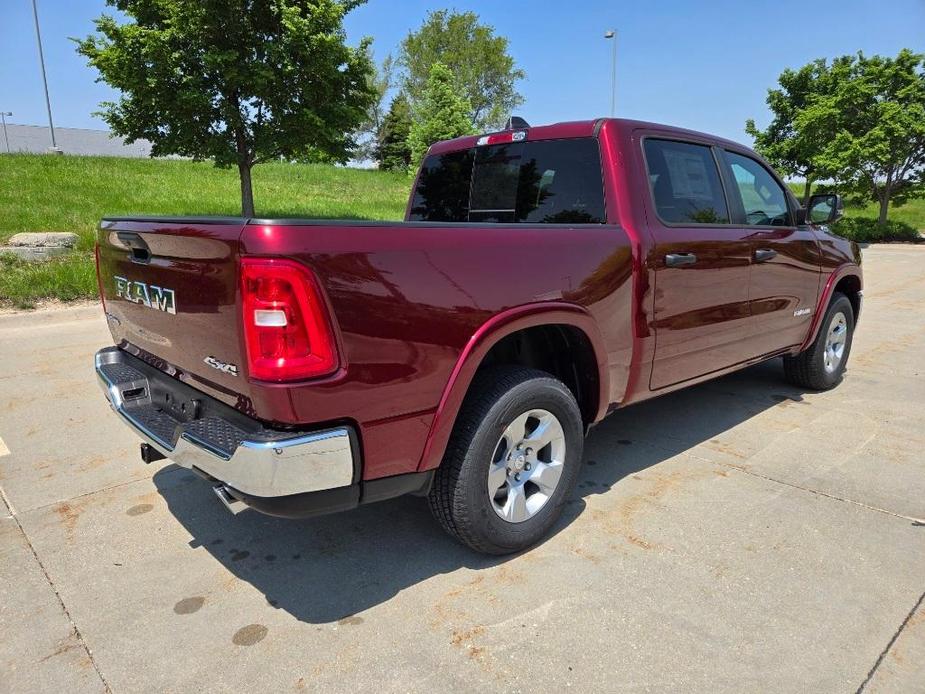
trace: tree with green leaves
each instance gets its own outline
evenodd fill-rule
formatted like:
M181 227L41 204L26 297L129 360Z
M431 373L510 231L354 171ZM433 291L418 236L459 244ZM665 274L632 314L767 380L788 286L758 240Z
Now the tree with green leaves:
M408 143L411 153L411 162L413 166L420 163L430 145L435 142L473 133L473 124L470 119L471 107L467 100L459 94L453 74L447 66L438 61L431 66L430 75L418 106L416 117L410 129Z
M378 147L375 153L375 157L381 170L406 171L410 167L412 158L411 151L408 141L412 124L409 104L404 94L399 93L392 101L388 112L384 118Z
M114 132L130 142L144 138L152 142L152 156L174 155L211 160L219 167L237 166L240 175L242 215L254 216L251 170L258 163L279 158L294 160L326 158L345 162L354 144L352 135L364 118L374 96L367 79L371 69L365 39L357 49L346 46L343 17L363 0L244 0L232 4L225 0L107 0L108 4L132 20L124 24L106 14L96 20L97 33L78 42L78 50L100 74L100 79L122 92L118 102L104 102L102 116Z
M745 131L755 140L755 149L767 159L779 171L785 175L802 178L805 182L804 191L804 205L808 202L814 181L827 174L821 170L817 158L828 138L828 134L819 139L798 130L795 121L798 114L807 106L811 99L820 95L830 88L830 71L826 60L816 60L797 70L787 69L777 78L780 88L768 90L767 103L774 118L764 131L757 128L753 119L747 119Z
M476 13L439 10L430 13L423 24L417 31L409 33L402 43L398 61L405 71L403 88L409 99L413 113L416 117L430 77L431 66L440 61L450 69L463 96L469 103L468 119L482 130L501 126L516 107L523 103L523 99L516 89L516 83L525 77L524 71L515 67L515 62L508 52L508 42L505 37L495 35L493 27L480 23Z
M394 61L391 55L387 55L381 66L376 67L372 59L371 51L367 50L367 55L373 68L368 77L368 83L373 95L373 99L367 111L367 115L357 131L357 144L354 151L354 156L364 160L377 159L377 153L381 146L387 112L386 106L388 94L394 85L395 77Z
M886 224L890 204L900 205L911 198L925 196L925 56L904 48L895 58L877 56L867 57L860 53L855 57L845 57L834 62L831 68L831 88L811 99L795 118L796 131L825 144L813 159L836 180L838 188L852 198L861 201L873 200L879 203L879 225Z

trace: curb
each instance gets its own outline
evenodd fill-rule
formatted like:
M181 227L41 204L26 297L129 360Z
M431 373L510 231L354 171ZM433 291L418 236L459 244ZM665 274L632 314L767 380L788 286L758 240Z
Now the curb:
M25 328L43 325L85 320L104 319L102 308L98 302L89 302L74 306L57 306L44 308L21 310L12 310L0 313L0 330L11 328Z

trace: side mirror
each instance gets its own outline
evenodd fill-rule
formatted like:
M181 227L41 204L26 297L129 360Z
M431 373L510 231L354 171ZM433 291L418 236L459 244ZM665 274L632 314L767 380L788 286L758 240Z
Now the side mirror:
M836 194L819 194L811 196L806 213L806 222L813 224L828 224L833 223L842 217L843 213L843 202L841 196Z

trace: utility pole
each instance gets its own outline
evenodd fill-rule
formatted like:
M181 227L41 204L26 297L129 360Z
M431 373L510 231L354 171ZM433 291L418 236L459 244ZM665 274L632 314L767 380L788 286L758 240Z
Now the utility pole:
M11 153L7 131L5 118L14 114L11 112L4 112L0 111L0 122L2 122L2 126L3 132L6 148L7 153Z
M62 150L57 147L53 122L44 60L39 21L36 2L38 0L32 0L34 19L38 50L40 65L44 88L51 140L51 146L48 151L51 153L61 154Z
M616 30L607 30L604 35L604 39L612 40L612 64L611 87L611 107L610 116L615 117L615 100L616 78L617 39L617 34Z

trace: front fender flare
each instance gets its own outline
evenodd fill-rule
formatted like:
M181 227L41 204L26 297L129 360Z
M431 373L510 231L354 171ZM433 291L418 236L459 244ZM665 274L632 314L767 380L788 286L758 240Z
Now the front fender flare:
M807 338L799 347L798 352L802 352L810 346L817 337L823 317L830 301L836 285L844 278L850 276L856 276L863 288L863 280L860 267L853 263L847 263L838 267L829 276L825 286L820 294Z
M583 308L577 305L561 302L545 302L523 305L506 310L493 316L476 330L462 351L444 388L429 431L418 467L419 472L438 467L441 461L462 403L478 368L492 347L503 338L522 329L546 325L567 325L581 330L587 337L594 352L599 384L598 407L593 420L598 421L606 414L609 401L609 372L607 366L607 356L602 335L594 318Z

